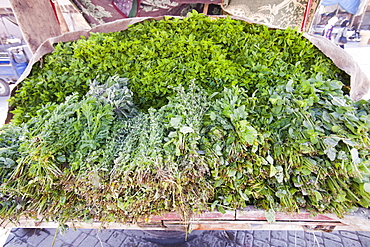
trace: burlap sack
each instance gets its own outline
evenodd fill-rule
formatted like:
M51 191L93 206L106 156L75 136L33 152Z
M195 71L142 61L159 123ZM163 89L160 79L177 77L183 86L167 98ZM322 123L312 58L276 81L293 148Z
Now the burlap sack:
M362 71L359 66L347 52L335 45L330 41L323 37L304 33L304 37L310 41L325 54L341 69L350 75L350 88L351 86L350 96L353 100L358 101L368 92L370 85L370 81ZM44 55L53 51L53 44L60 42L66 42L76 40L83 36L88 37L90 32L103 32L105 33L114 32L127 29L131 25L149 19L161 20L164 17L137 17L135 18L129 18L112 22L97 26L89 30L83 31L68 32L60 36L51 38L42 43L32 58L26 70L16 83L19 83L27 77L31 71L33 64L41 60ZM245 21L251 23L257 23L245 18L232 16L231 18ZM216 18L225 17L223 16L213 16ZM270 28L276 28L276 27L266 25Z

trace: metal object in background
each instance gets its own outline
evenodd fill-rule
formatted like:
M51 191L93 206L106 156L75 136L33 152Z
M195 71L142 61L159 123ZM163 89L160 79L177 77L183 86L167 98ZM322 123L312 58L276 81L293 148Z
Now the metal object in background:
M8 96L10 93L10 89L9 84L15 83L22 74L28 65L31 54L27 46L23 45L9 48L5 51L0 53L0 96Z

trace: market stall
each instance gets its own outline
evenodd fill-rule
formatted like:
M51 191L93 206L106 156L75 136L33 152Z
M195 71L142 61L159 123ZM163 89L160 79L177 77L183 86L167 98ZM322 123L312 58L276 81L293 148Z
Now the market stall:
M14 116L1 133L1 213L4 227L33 227L66 225L80 227L207 229L276 229L331 230L335 229L368 230L367 208L370 203L368 157L369 103L360 100L369 88L370 82L349 55L322 37L301 33L291 29L278 29L241 18L220 16L211 18L194 12L187 17L128 18L98 26L86 31L69 32L47 40L37 49L10 102ZM359 213L350 215L359 206Z

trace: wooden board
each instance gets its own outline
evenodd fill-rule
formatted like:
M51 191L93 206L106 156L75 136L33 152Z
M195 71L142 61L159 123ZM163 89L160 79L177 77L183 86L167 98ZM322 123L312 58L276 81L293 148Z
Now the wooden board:
M15 16L23 34L23 36L30 48L33 54L39 46L46 40L51 37L53 37L61 35L61 29L58 21L56 17L55 13L49 0L9 0L13 10Z
M367 214L365 218L362 213L347 215L343 218L339 218L335 215L331 214L323 214L312 216L307 212L296 213L292 214L280 213L276 213L276 221L272 223L267 222L264 210L252 209L243 210L229 211L224 214L217 212L207 212L193 217L188 222L184 222L179 214L175 213L169 213L140 220L139 222L122 224L120 223L102 223L97 221L88 223L75 221L66 223L71 228L102 229L120 229L143 230L175 230L179 231L192 230L291 230L314 231L321 231L330 232L334 230L361 231L370 231L370 221ZM57 222L49 222L23 218L17 222L2 222L0 227L9 228L58 228Z

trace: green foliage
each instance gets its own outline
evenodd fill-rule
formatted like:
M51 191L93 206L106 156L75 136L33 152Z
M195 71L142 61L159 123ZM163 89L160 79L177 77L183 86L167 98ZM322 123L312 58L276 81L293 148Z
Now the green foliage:
M1 190L8 204L3 203L3 215L34 215L39 212L47 219L63 222L72 219L88 220L94 218L103 221L135 221L151 215L172 211L181 212L186 220L195 212L215 208L221 211L253 205L266 209L266 218L273 220L275 211L295 211L304 208L314 213L330 212L342 215L356 206L368 207L370 203L369 184L370 175L368 157L370 119L367 102L354 102L341 91L342 84L337 81L324 81L319 77L315 79L289 81L286 85L277 85L250 93L243 87L233 86L210 96L198 85L191 81L187 89L181 87L175 88L175 97L169 98L169 103L158 109L150 108L147 113L138 113L125 80L114 77L102 86L92 81L89 93L80 101L76 95L67 98L64 104L47 106L38 111L38 116L19 128L23 137L19 138L14 150L3 157L10 158L15 154L16 165L7 176L8 181ZM12 132L6 129L3 136L10 138ZM125 109L126 115L116 109Z
M23 140L23 134L25 130L25 126L17 126L13 124L8 124L3 127L0 133L0 186L2 186L8 182L17 166L17 161L20 157L19 148ZM10 211L16 207L16 198L11 198L11 196L0 188L0 214Z
M265 27L229 19L211 20L203 15L193 14L190 18L143 22L133 26L126 31L108 34L93 34L90 38L57 45L54 53L46 56L43 68L35 68L11 102L16 106L14 122L1 131L0 178L1 217L10 217L43 215L46 219L64 222L71 219L128 222L135 221L151 215L174 211L181 212L186 221L193 212L217 209L221 212L253 205L266 210L266 218L272 222L277 211L292 212L303 208L314 213L331 212L340 216L357 206L370 207L369 139L370 119L370 104L365 101L353 102L343 91L347 77L310 43L294 30L270 30Z
M206 136L210 153L214 149L221 159L211 170L215 184L215 201L213 205L235 208L244 207L248 204L259 205L267 210L294 211L305 208L314 212L334 212L341 215L350 210L356 201L361 207L369 207L370 195L364 188L369 181L369 167L368 158L369 137L367 133L370 127L368 115L358 108L348 96L344 96L341 90L343 85L337 81L323 81L319 78L311 79L298 81L290 81L286 84L259 90L250 95L244 89L237 87L225 89L207 114L208 132ZM270 94L265 94L263 90L268 90Z
M182 212L184 217L188 217L194 211L207 210L207 203L212 197L213 192L210 183L207 179L209 175L208 164L213 157L200 154L199 148L200 134L204 115L210 104L204 92L192 84L186 92L183 87L176 89L177 96L159 110L152 109L147 113L142 113L134 116L122 117L121 111L115 111L112 104L107 104L107 98L126 99L125 103L120 105L120 110L125 105L135 108L130 100L131 91L116 89L118 84L110 79L106 85L113 84L102 92L102 88L93 83L87 96L79 101L77 96L68 97L65 103L46 107L38 111L38 116L27 123L28 130L25 134L25 139L18 149L21 155L8 185L3 188L9 198L15 198L24 195L16 208L16 213L34 215L36 210L47 218L63 222L74 217L85 220L98 216L102 221L118 221L117 216L122 221L174 210Z
M124 84L117 84L118 81L123 82L117 78L108 79L103 92L99 86L93 87L97 84L91 83L91 88L86 97L79 101L78 95L69 96L63 104L56 105L54 104L48 105L38 111L37 116L30 120L20 131L14 138L22 134L22 140L18 140L17 145L13 149L18 155L12 160L16 161L16 167L12 166L11 177L7 185L3 188L11 198L22 198L15 209L19 212L34 214L35 206L47 216L67 205L72 206L71 210L75 210L79 201L75 201L77 192L73 194L73 190L83 190L84 188L73 187L77 184L76 180L88 178L90 184L97 181L90 176L100 175L107 176L112 168L112 163L114 159L114 143L108 142L116 135L115 120L123 119L123 110L133 115L137 111L133 105L131 95ZM11 159L14 155L9 151L3 155L5 159ZM3 133L12 134L6 126ZM38 201L29 207L30 201ZM79 213L83 214L88 209L85 209ZM8 138L8 143L13 139ZM131 105L133 109L129 111Z
M202 90L191 84L188 91L181 88L175 89L176 97L170 99L168 104L158 110L150 109L147 114L141 114L128 122L124 130L127 134L123 140L121 147L116 150L120 153L115 161L115 166L113 170L111 185L116 193L118 207L128 215L134 217L157 214L161 212L176 211L181 212L186 220L193 211L207 210L207 203L212 197L213 191L208 178L209 174L208 163L212 162L212 156L202 155L199 148L203 118L210 103Z
M10 125L5 125L0 133L0 184L7 182L12 172L17 164L16 162L20 155L18 151L20 144L23 140L24 127L13 125L15 124L8 124Z
M71 42L56 44L54 52L45 56L41 68L36 63L30 76L22 82L20 90L9 102L15 108L13 121L17 123L23 122L34 116L37 109L50 102L62 103L68 95L76 92L83 96L88 90L87 82L100 76L99 80L104 80L116 74L130 80L130 89L134 92L136 104L145 111L151 107L158 108L167 103L167 98L174 95L173 89L180 85L188 88L188 83L194 79L210 94L232 85L244 86L250 91L278 83L285 84L287 80L299 78L308 79L321 72L323 79L338 79L348 84L348 76L337 68L331 61L299 33L294 30L270 30L264 26L226 18L213 20L203 15L194 13L189 17L182 19L168 18L158 21L145 21L134 25L124 31L112 33L92 33L89 38L84 38Z

